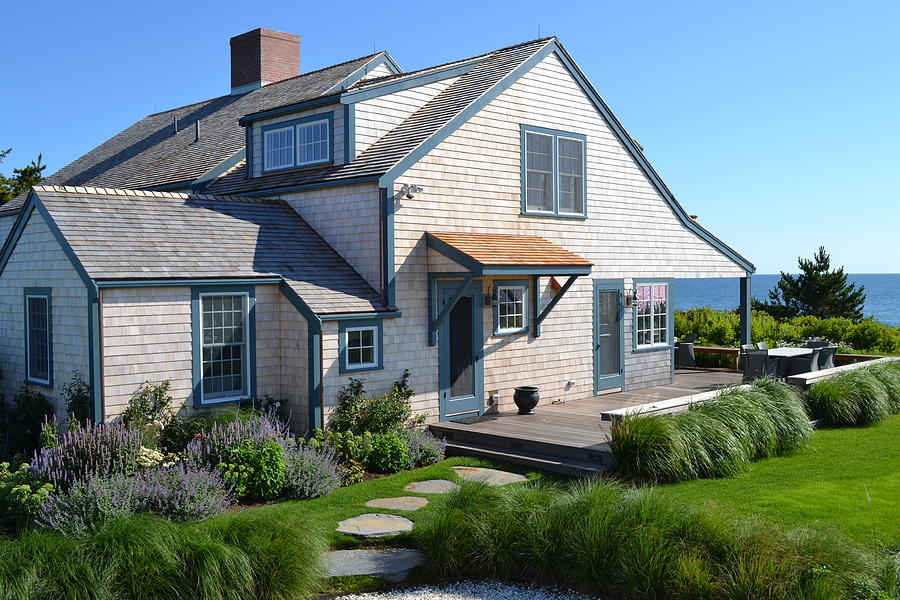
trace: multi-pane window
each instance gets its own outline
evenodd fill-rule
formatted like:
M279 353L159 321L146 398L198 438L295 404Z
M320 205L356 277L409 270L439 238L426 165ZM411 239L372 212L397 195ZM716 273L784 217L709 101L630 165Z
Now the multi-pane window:
M225 294L223 295L201 295L202 333L202 394L204 400L245 397L249 392L247 381L247 320L248 298L247 294Z
M495 332L499 334L519 332L525 329L526 325L526 287L521 285L509 286L500 285L496 287L497 293L497 304Z
M584 214L584 175L583 152L583 142L577 139L558 137L558 154L559 212L563 213Z
M524 212L529 213L582 217L586 214L585 191L586 186L585 171L585 139L583 135L559 132L523 125L523 178Z
M645 347L668 344L668 284L638 284L635 289L636 341L637 347Z
M346 367L352 369L374 366L378 364L377 355L378 350L377 345L378 329L375 325L365 327L350 327L345 330L346 342Z
M526 135L526 205L529 210L544 211L549 212L553 210L553 174L552 155L553 137L529 131Z
M286 127L268 131L264 134L265 156L265 168L268 170L290 167L294 165L294 127Z
M25 317L27 329L26 335L27 347L27 380L38 383L51 384L51 331L50 296L43 294L26 294L26 313Z
M297 149L298 155L297 162L297 166L300 166L327 161L329 158L329 125L327 120L321 120L297 126Z
M300 167L327 163L332 160L331 115L316 117L309 117L293 121L263 127L263 167L264 171Z

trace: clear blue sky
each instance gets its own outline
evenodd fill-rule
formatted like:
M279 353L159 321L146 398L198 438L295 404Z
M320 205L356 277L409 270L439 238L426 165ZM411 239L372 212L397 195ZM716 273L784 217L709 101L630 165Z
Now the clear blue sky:
M43 152L49 174L147 114L229 92L229 37L257 27L269 27L302 36L301 69L307 71L386 48L408 70L476 54L541 35L557 35L645 152L689 213L756 263L760 274L795 269L797 255L808 256L822 243L849 272L900 272L900 206L896 178L900 164L900 3L892 2L586 2L374 2L220 1L213 3L159 0L135 10L130 2L51 1L38 4L13 0L0 9L5 24L0 56L4 74L0 102L0 148L12 146L15 151L0 167L5 174Z

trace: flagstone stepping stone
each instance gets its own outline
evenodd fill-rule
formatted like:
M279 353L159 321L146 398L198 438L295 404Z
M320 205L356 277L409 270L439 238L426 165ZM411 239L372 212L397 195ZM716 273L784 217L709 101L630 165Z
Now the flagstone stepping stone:
M365 503L366 507L408 511L414 511L420 509L428 504L428 500L424 498L412 496L400 496L402 497L384 498L380 498L371 500Z
M403 581L412 569L425 563L425 555L416 549L359 549L357 550L340 550L327 553L324 558L325 566L329 577L363 575L371 575L385 580L392 583Z
M467 481L481 482L493 486L499 486L523 482L527 481L527 477L519 474L488 468L460 466L453 467L453 469L459 477Z
M403 517L379 513L369 513L341 521L336 531L359 537L370 538L377 538L391 536L412 531L413 522Z
M403 489L407 491L424 494L444 494L459 489L458 484L448 480L438 479L434 479L410 483Z

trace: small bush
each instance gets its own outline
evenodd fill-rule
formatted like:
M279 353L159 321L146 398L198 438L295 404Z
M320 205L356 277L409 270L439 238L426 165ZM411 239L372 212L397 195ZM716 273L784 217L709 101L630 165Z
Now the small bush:
M808 391L806 397L810 412L830 426L844 426L865 425L885 420L890 414L900 407L900 396L896 395L900 386L900 371L895 367L887 364L865 367L835 375L812 385Z
M283 495L287 498L296 499L305 499L319 497L329 493L340 487L342 480L338 463L331 448L316 450L308 444L297 448L289 450L285 453L285 467Z
M32 473L28 464L23 463L13 470L8 462L2 462L0 466L0 521L6 526L21 526L34 520L39 514L41 505L54 489L52 485L41 480Z
M415 391L408 385L409 371L405 370L400 379L393 384L392 391L384 395L373 397L366 396L364 385L366 380L353 378L338 394L338 404L329 420L329 429L339 432L383 434L399 431L410 419L412 414L410 401Z
M230 450L225 458L217 466L224 480L233 486L237 497L257 500L270 500L278 497L281 493L285 479L285 449L274 441L262 442L246 440Z
M136 475L133 480L135 491L135 512L147 512L176 521L185 522L203 520L222 513L234 503L232 489L224 480L216 470L208 467L200 468L188 463L181 463L168 468L149 469Z
M611 428L610 442L619 472L626 477L653 482L672 482L697 478L734 476L744 470L750 461L788 452L800 447L808 441L813 433L800 396L791 386L772 380L760 379L748 389L726 389L712 400L693 406L689 412L671 415L630 415Z
M40 445L40 434L43 424L48 420L54 418L55 413L53 406L47 397L39 391L30 389L24 384L14 396L14 406L9 410L8 419L8 450L10 454L21 453L30 456Z
M71 379L61 387L61 397L65 403L69 424L73 423L79 426L89 420L91 415L91 393L89 385L85 382L78 371L75 371Z
M358 435L348 432L339 432L330 430L326 431L316 428L309 442L315 449L331 448L340 462L346 464L366 464L374 441L374 435L368 432Z
M411 461L406 441L396 434L383 434L375 437L366 465L370 471L382 473L394 473L409 468Z
M111 520L132 516L136 508L135 487L132 479L121 473L110 475L98 475L75 481L67 490L48 495L41 504L38 516L35 521L40 527L68 536L80 536L93 531Z
M160 432L172 415L171 403L173 399L168 393L171 386L170 380L166 380L161 383L156 384L146 380L129 401L129 405L122 415L122 420L127 426L137 429L143 433L147 445L156 445Z
M409 468L423 467L440 461L445 458L446 448L446 442L436 437L424 429L406 429L401 432L401 438L406 442L410 458L410 463Z
M58 447L41 450L35 457L31 464L31 469L34 474L48 481L61 490L76 482L91 476L100 476L118 474L129 474L136 471L142 444L141 433L120 423L93 425L87 422L85 426L71 429L61 436Z
M198 435L217 426L223 427L238 419L247 420L253 417L255 413L248 411L242 411L235 409L216 409L200 411L187 415L173 415L163 427L160 432L159 439L159 447L163 452L172 453L183 452L188 444Z

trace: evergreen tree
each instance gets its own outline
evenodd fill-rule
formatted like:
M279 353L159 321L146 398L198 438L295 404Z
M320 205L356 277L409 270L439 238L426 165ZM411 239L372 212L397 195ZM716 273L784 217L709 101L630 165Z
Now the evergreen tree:
M33 186L38 184L43 178L43 172L47 165L42 165L42 156L40 153L36 160L32 160L30 164L21 168L13 169L13 177L7 177L0 172L0 205L1 205L11 200L20 194L27 191ZM0 162L13 150L10 148L5 150L0 150Z
M812 259L797 258L800 272L796 277L783 272L774 289L769 291L769 301L765 303L754 301L754 308L764 311L779 319L792 318L798 316L815 316L823 319L832 318L846 318L858 321L863 318L863 308L865 301L864 287L849 283L843 267L831 271L830 257L821 245Z

